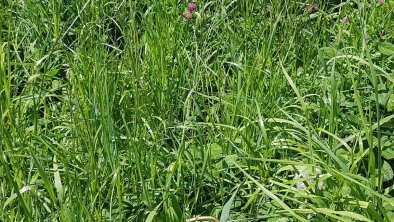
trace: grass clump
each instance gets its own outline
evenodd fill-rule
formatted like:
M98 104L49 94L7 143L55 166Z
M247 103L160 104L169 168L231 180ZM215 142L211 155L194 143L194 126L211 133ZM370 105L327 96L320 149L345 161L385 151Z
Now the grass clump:
M194 9L185 1L136 1L70 0L14 1L1 1L0 28L0 204L0 221L185 221L191 218L218 218L225 221L394 221L393 175L394 157L394 31L393 1L321 1L304 3L295 1L197 1ZM184 15L189 6L190 14Z

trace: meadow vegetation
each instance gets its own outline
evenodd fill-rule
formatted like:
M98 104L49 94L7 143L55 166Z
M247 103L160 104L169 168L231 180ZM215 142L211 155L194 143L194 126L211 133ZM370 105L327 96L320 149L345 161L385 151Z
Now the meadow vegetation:
M183 221L199 215L212 216L224 221L377 221L394 221L394 73L394 0L322 0L314 2L282 0L198 0L190 14L186 13L188 2L175 0L1 0L0 8L0 221Z

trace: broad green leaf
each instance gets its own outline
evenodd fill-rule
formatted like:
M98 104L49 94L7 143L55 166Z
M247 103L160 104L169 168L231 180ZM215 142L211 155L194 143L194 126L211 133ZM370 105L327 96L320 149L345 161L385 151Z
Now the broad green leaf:
M31 83L32 82L37 78L42 76L42 74L33 74L35 75L31 75L28 79L28 82Z
M75 222L75 219L73 214L70 209L68 205L64 204L62 205L61 206L61 221Z
M391 43L387 42L383 42L378 45L379 52L380 51L382 54L387 55L393 55L394 53L394 45Z
M54 77L58 74L59 70L57 69L52 69L54 70L50 70L50 71L46 73L45 77L47 78L45 79L50 79Z
M232 154L234 155L229 155L225 156L225 157L224 159L228 166L234 166L234 164L236 161L238 157L236 154Z
M237 137L234 141L234 143L239 144L243 143L242 142L242 138L241 137Z
M390 221L394 221L394 211L389 211L387 214L388 219L387 217L387 219Z
M383 106L387 107L387 110L390 112L394 110L394 94L390 93L379 93L378 96L378 102ZM373 98L376 95L372 95Z
M340 191L340 192L343 198L344 197L348 197L350 195L351 191L351 189L347 183L345 183L342 187Z
M382 155L385 159L390 160L394 158L394 150L390 148L386 149L382 152Z
M364 209L367 209L371 203L366 201L362 201L356 200L358 201L349 201L350 204L353 204L358 206Z
M334 57L335 55L336 57L337 51L335 48L331 47L323 47L321 48L320 49L320 50L323 54L324 55L330 58Z
M390 165L388 162L384 161L382 168L383 180L384 181L388 181L392 179L393 179L394 176L392 167Z
M387 211L394 211L394 205L389 204L391 203L383 202L383 208Z
M389 98L388 99L387 104L387 108L389 112L394 111L394 94L391 94Z
M63 200L63 188L61 180L60 173L58 169L58 165L55 163L56 161L56 155L54 158L54 165L53 163L54 173L54 185L57 192L58 198L61 203Z
M349 152L346 150L342 148L341 148L336 151L336 155L344 162L350 161L349 160Z
M61 87L61 85L60 81L55 79L55 80L52 81L52 90L56 90Z
M172 220L173 221L180 221L182 217L182 211L180 207L179 202L175 196L173 195L171 195L168 200L167 206L168 206L167 212Z
M233 202L238 191L238 188L233 194L231 197L224 206L221 214L220 221L221 222L227 222Z
M162 203L162 202L156 206L155 209L150 212L145 221L146 222L152 222L157 213L158 210Z
M215 143L211 143L213 144L209 144L209 148L211 153L211 158L213 159L217 159L221 157L222 155L222 148L219 144Z

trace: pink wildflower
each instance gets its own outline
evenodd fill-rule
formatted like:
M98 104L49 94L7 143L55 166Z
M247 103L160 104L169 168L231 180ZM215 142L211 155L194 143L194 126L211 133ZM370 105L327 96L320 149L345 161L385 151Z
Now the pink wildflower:
M191 19L192 17L192 13L190 11L186 11L184 14L184 18L187 19Z
M342 23L346 24L347 26L350 22L349 18L350 17L346 16L342 19Z
M192 2L188 3L188 8L190 12L193 12L196 8L196 3L195 2Z
M385 0L379 0L380 5L381 4L384 4L385 2Z

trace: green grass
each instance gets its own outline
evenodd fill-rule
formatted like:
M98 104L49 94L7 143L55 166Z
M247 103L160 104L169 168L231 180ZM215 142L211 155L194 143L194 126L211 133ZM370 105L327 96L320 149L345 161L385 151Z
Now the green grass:
M373 0L343 1L318 1L318 11L308 12L308 5L313 2L291 1L234 0L198 1L192 20L185 20L182 16L187 8L187 1L119 0L5 0L0 2L0 221L184 221L195 216L212 216L225 221L394 221L394 72L394 0L388 0L383 4ZM342 23L345 16L350 18L349 24Z

